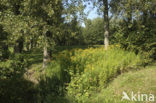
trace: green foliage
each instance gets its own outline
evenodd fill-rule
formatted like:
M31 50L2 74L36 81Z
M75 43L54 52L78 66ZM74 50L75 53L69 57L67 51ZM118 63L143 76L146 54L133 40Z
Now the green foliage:
M81 45L85 42L83 42L82 29L77 19L77 17L74 17L71 21L62 25L61 24L61 29L60 33L61 32L59 36L58 34L55 38L56 45L58 46L62 45L60 46L68 46L77 45Z
M38 100L38 92L36 88L33 84L32 82L28 81L23 78L16 78L12 79L0 79L0 102L3 103L14 103L12 102L20 103L39 103L37 102Z
M61 103L63 101L69 103L69 102L73 103L74 102L79 103L84 102L91 96L96 93L101 91L103 88L107 87L108 83L114 79L115 77L123 72L128 71L132 69L139 69L140 65L144 63L142 58L140 55L136 55L132 52L125 51L121 49L118 49L119 45L112 45L108 51L106 51L102 48L90 48L82 50L83 49L71 49L57 52L59 54L54 56L54 60L49 63L44 74L41 73L38 70L40 68L36 68L34 76L38 71L39 75L35 78L38 78L38 83L39 97L39 101L42 101L50 103L50 101L60 102Z
M86 102L90 97L99 92L108 85L108 83L114 79L118 75L123 72L127 71L131 69L138 69L141 64L143 63L140 55L136 55L132 52L125 51L121 49L118 49L119 45L115 45L110 47L110 48L107 52L102 48L90 48L82 50L81 47L73 49L67 48L70 50L63 50L65 51L59 50L57 55L53 55L54 59L48 65L44 73L40 71L41 65L36 63L39 63L41 56L41 51L37 50L33 50L31 56L27 52L23 56L18 55L13 59L16 60L14 67L22 68L26 66L27 62L28 61L28 66L30 61L36 64L30 68L34 68L31 72L27 71L30 75L31 79L37 79L36 85L35 85L29 81L27 81L23 78L24 69L19 69L18 73L21 75L15 74L14 78L10 79L11 78L5 79L7 82L3 83L7 89L11 84L11 88L15 88L18 94L14 93L10 93L11 89L10 89L4 93L3 98L7 98L7 94L9 92L8 98L13 98L8 100L12 101L17 100L16 102L30 102L24 99L30 98L29 100L34 103L43 102L51 103L52 100L56 103L73 103L82 102L86 103ZM24 62L19 62L22 61L22 56L29 60ZM18 86L14 87L18 82L19 84ZM28 93L31 93L31 96L29 97ZM4 91L4 86L1 91ZM21 98L18 101L17 97ZM25 89L22 92L21 89ZM3 65L7 66L6 64ZM10 73L5 73L8 74Z
M155 16L156 12L154 0L111 0L93 0L91 1L85 0L14 0L0 0L0 102L5 103L10 103L14 102L19 103L49 103L53 102L64 103L72 103L76 102L80 103L93 102L88 100L104 88L108 86L109 82L113 80L118 75L131 69L138 69L140 65L145 65L156 59L156 27ZM118 43L122 49L118 49L119 45L114 46L110 46L110 50L106 51L102 48L90 48L83 50L81 50L87 47L75 46L85 44L90 45L103 44L104 34L104 25L103 18L98 18L91 20L84 20L85 27L81 27L82 21L86 15L85 8L87 2L92 2L94 7L98 7L98 11L102 13L104 8L103 1L109 1L109 11L112 17L105 21L110 21L110 42L113 44ZM44 72L46 73L40 72L43 59L49 62ZM25 79L27 75L32 79L33 83ZM45 47L45 54L43 57L41 47ZM106 102L114 102L114 100L107 99ZM104 91L104 97L110 91ZM75 45L71 47L62 47L62 45L70 46ZM47 59L51 56L53 60ZM54 48L56 44L58 47ZM49 57L45 55L49 54ZM28 68L34 68L31 70ZM37 49L33 47L38 47ZM78 49L71 49L76 48Z
M95 93L90 98L85 101L85 103L138 103L138 100L137 102L133 101L129 101L125 100L121 101L122 96L123 96L122 92L125 91L129 96L133 90L134 93L137 93L139 91L141 93L151 94L149 93L156 94L155 87L152 87L156 85L156 79L154 78L156 73L156 65L153 65L153 64L139 71L133 71L126 73L122 74L116 78L110 83L108 87L103 89L101 92ZM153 81L152 83L150 82Z
M29 81L24 79L23 76L24 73L27 67L27 62L23 57L22 55L16 55L14 58L14 59L1 62L0 63L0 102L3 103L10 103L14 102L19 103L37 103L38 94L37 96L37 90L33 84L33 83Z
M138 55L137 56L132 52L123 51L123 50L116 48L111 49L107 51L104 51L104 49L102 49L96 48L98 49L93 49L79 50L71 51L70 56L70 64L65 63L67 64L65 65L71 65L67 67L71 70L69 72L71 76L71 80L67 88L68 95L72 97L74 96L74 100L79 103L81 103L85 101L90 95L94 94L94 92L97 92L103 88L107 86L108 82L112 81L111 80L122 72L127 71L130 69L134 69L134 68L138 69L139 65L140 65L144 62L140 59L142 58ZM69 58L69 56L65 56L66 60Z
M36 48L36 44L40 45L40 47L43 47L43 45L48 44L47 47L51 47L55 45L54 40L55 36L59 35L61 30L60 26L61 22L63 25L62 9L63 11L62 0L50 0L46 1L42 0L38 1L39 0L30 1L24 0L20 1L18 0L12 1L4 0L4 1L0 3L1 6L5 7L5 9L0 9L0 25L2 25L2 30L0 30L0 32L7 34L6 37L8 42L7 43L8 46L12 46L13 45L15 46L14 50L15 54L17 52L22 52L25 46L27 46L26 47L28 51L31 44L31 49L32 49L34 45Z
M147 28L149 27L144 28L140 29L142 30L130 31L127 33L126 27L124 28L122 28L122 25L114 34L114 39L115 37L114 41L120 43L122 47L127 49L128 50L132 50L136 52L134 53L139 53L143 54L145 58L143 58L147 61L145 62L148 63L152 61L152 59L155 59L155 52L156 54L155 49L156 49L155 46L156 45L155 42L155 36L154 32L146 32L151 29ZM134 26L135 24L133 25L134 27L131 29L136 29L137 27Z
M103 42L104 38L104 28L103 30L104 26L103 27L104 23L103 25L103 19L101 18L97 18L95 19L91 20L93 21L89 20L86 20L85 23L85 28L83 28L83 33L82 31L83 35L83 36L85 44L93 45L98 44L103 44L104 40Z
M16 55L13 60L9 60L2 62L0 62L0 75L1 73L0 78L3 79L8 79L13 78L16 77L14 78L21 77L22 76L27 66L27 60L22 57L24 56L20 55Z
M115 14L114 15L115 19L111 21L116 21L117 24L114 25L114 29L115 29L113 37L114 37L114 42L116 42L120 43L122 47L127 49L128 50L132 50L136 52L136 53L140 53L145 55L146 62L148 63L152 61L152 59L155 59L155 53L156 55L155 48L156 44L155 43L156 39L155 34L155 26L156 28L155 19L155 12L156 10L154 8L155 3L153 0L149 1L137 0L139 1L129 0L126 1L122 0L111 0L111 6L112 4L111 12Z

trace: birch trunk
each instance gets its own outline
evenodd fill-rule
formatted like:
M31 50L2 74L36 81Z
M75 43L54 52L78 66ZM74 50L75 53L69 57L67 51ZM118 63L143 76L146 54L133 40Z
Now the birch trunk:
M107 51L109 44L109 23L108 10L108 0L103 0L104 10L104 32L105 30L104 35L104 46Z
M48 58L47 43L45 43L45 46L43 48L43 64L42 68L45 69L47 64Z

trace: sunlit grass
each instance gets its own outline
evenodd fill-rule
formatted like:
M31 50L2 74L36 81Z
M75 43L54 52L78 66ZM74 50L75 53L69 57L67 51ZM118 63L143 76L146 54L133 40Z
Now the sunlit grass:
M124 91L128 94L130 95L132 91L137 94L138 92L148 94L152 93L150 94L156 95L156 66L150 66L146 68L139 71L133 71L126 73L123 74L117 77L114 81L110 83L108 87L102 90L102 92L98 93L95 94L86 101L86 103L146 103L144 102L139 102L125 101L127 100L121 101L122 96L123 96L122 92Z

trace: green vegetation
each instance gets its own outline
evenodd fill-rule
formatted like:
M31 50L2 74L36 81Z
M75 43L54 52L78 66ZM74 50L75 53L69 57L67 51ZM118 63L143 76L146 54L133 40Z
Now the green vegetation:
M78 102L79 103L84 103L86 98L88 98L93 94L99 91L101 91L102 88L106 87L109 82L113 80L112 79L123 72L127 71L130 69L139 69L139 65L141 65L143 61L142 61L140 56L138 55L136 55L132 52L123 51L123 50L117 48L113 48L109 50L106 51L102 48L98 48L94 49L90 48L91 49L79 50L74 51L76 52L71 52L75 55L73 56L71 56L71 63L70 61L71 66L69 66L70 68L71 80L68 87L67 86L68 94L68 95L72 97L74 96L74 100Z
M1 62L1 78L4 78L0 81L2 82L1 87L2 98L9 98L8 102L16 101L18 97L18 102L30 103L39 102L43 101L49 103L53 101L56 103L87 103L91 102L104 103L104 99L106 102L111 101L117 101L119 102L121 98L120 95L122 91L122 87L117 87L121 85L126 87L130 86L133 91L136 87L136 91L137 93L137 88L141 88L142 92L147 92L152 89L148 87L151 84L149 83L144 91L141 87L142 83L146 83L142 80L140 80L143 75L149 79L145 81L149 81L151 74L152 70L156 67L147 67L151 69L140 70L145 62L141 54L137 55L133 52L126 51L119 48L119 45L112 45L109 50L106 50L102 47L95 47L89 48L81 46L82 47L74 47L73 49L69 48L64 50L58 50L53 56L53 60L48 63L46 70L44 73L39 70L43 67L41 62L42 57L40 49L33 50L28 53L24 53L22 57L22 55L16 56L16 60L4 62ZM126 84L129 83L127 80L135 80L137 77L136 81L131 84ZM22 65L20 61L23 56L26 58ZM115 90L119 90L118 94L113 94ZM115 99L111 99L111 95L116 95ZM24 67L28 67L28 70L24 71L23 70ZM120 76L114 80L119 74L123 74ZM123 87L123 90L130 90ZM129 71L133 71L129 73L124 73ZM120 84L113 85L118 82ZM32 96L28 95L32 92ZM28 97L30 101L26 101ZM147 70L150 73L146 74ZM10 91L14 88L13 92ZM137 70L137 73L133 72ZM7 100L1 101L3 102ZM87 49L80 49L85 48ZM109 86L112 85L112 87Z
M156 51L156 0L0 0L0 103L130 103L133 101L121 101L123 91L126 91L130 95L131 91L145 93L153 93L156 97L156 82L155 77L156 73L155 69ZM94 19L88 19L88 15L89 11L93 11L95 8L100 16ZM142 101L146 103L150 101Z
M137 71L131 71L127 73L125 73L119 76L112 81L107 88L102 90L102 92L95 94L89 99L88 99L86 103L132 103L132 101L125 101L127 100L121 101L121 99L123 94L121 93L124 91L126 92L130 95L132 91L137 94L138 92L143 93L149 94L151 93L155 95L156 95L156 77L155 79L156 73L156 65L154 64L153 66L149 66L141 70ZM144 102L135 102L138 103L146 103Z

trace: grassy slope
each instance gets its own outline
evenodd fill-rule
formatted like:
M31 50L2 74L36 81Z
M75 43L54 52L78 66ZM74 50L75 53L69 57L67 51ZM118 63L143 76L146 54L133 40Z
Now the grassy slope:
M89 103L132 103L132 100L131 102L127 101L121 101L122 96L122 92L124 91L129 95L130 95L132 90L136 95L139 91L141 94L146 93L144 94L149 94L151 93L155 95L155 103L156 101L156 64L151 65L153 66L149 66L144 69L137 71L131 71L127 73L125 73L121 75L114 79L114 81L105 89L100 93L96 94L93 98L86 102ZM142 103L144 102L139 102Z

